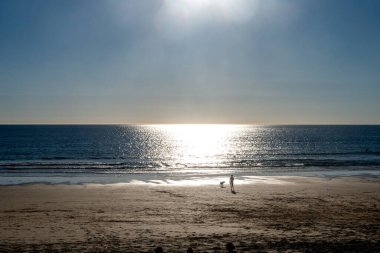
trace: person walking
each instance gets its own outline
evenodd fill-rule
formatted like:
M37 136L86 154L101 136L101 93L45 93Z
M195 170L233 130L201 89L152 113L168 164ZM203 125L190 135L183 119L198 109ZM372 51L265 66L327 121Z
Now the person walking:
M231 192L234 193L235 193L234 186L234 177L232 174L230 177L230 182L229 180L230 184Z

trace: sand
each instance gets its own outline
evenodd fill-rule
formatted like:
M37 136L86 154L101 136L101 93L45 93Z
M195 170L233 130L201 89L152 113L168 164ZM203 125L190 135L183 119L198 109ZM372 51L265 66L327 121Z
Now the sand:
M350 177L330 179L298 177L278 177L276 178L264 178L258 183L246 185L236 185L236 194L232 194L228 188L219 188L218 184L205 186L136 185L130 184L95 185L46 185L40 184L8 186L0 186L0 252L44 251L49 252L153 252L155 247L160 246L167 252L186 252L187 247L192 247L195 252L225 252L226 242L233 242L238 252L380 252L380 179L375 179Z

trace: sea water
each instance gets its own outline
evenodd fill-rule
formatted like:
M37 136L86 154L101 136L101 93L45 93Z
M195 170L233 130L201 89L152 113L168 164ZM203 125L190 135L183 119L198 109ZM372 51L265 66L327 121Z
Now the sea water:
M0 125L0 184L11 184L43 182L48 183L165 183L174 184L178 182L215 182L234 174L238 180L250 179L254 176L336 176L359 175L380 176L380 126L310 126L205 125Z

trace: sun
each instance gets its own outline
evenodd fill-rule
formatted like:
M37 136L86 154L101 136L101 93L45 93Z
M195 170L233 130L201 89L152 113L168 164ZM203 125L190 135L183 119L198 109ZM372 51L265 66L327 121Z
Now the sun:
M251 17L255 11L258 4L257 0L165 0L163 3L160 17L161 23L165 23L169 25L175 24L181 27L181 29L192 27L193 28L215 22L239 22L244 21Z
M216 14L223 15L225 19L234 14L242 14L236 12L242 12L246 6L246 0L166 0L166 4L174 11L185 14L193 16L202 15L209 15L211 14L214 15Z

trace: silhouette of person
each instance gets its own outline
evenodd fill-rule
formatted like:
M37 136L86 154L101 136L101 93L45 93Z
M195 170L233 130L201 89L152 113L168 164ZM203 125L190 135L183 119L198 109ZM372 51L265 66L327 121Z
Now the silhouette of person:
M161 247L157 247L154 252L157 253L163 253L163 248Z
M193 253L193 250L190 246L187 250L187 253Z
M234 187L234 177L232 174L230 177L230 182L229 180L230 184L231 192L234 193L235 192Z
M226 251L229 253L235 253L236 252L235 249L236 249L232 242L230 242L226 244Z

